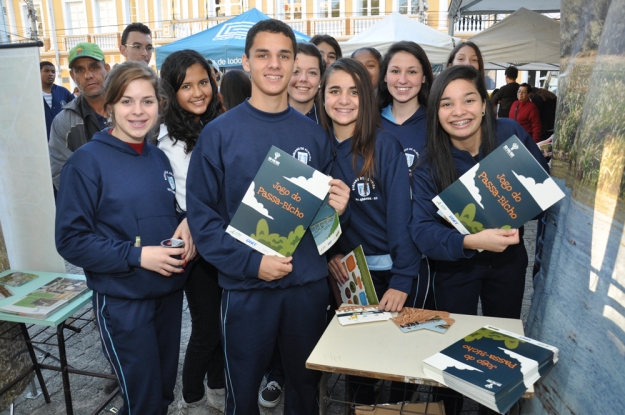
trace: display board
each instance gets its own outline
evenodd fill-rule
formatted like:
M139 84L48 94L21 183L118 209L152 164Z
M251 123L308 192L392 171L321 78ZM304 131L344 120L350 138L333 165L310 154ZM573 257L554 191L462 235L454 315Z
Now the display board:
M0 158L0 221L11 268L65 273L65 263L56 250L54 240L55 207L47 142L39 63L39 47L36 43L0 45Z

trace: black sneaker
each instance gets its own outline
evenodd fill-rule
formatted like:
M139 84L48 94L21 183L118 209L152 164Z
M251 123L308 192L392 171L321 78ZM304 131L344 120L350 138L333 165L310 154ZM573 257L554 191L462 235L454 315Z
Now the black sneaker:
M272 381L267 383L267 384L259 393L258 401L260 405L267 408L271 408L276 407L279 403L281 399L282 393L282 388L276 381Z

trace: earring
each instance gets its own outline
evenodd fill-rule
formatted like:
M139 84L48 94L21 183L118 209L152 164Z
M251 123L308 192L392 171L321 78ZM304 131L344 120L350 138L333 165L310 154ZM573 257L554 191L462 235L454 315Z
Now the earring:
M484 116L485 116L485 111L482 111L481 115Z

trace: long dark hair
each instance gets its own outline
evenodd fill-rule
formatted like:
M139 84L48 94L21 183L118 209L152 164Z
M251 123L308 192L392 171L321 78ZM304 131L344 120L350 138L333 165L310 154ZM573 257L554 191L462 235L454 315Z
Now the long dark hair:
M333 37L329 35L325 34L319 34L314 36L310 39L310 43L311 43L317 46L321 43L326 43L331 46L334 50L336 55L336 60L342 58L342 51L340 46L337 40Z
M243 102L248 98L251 97L251 81L248 73L240 69L228 70L224 75L223 74L220 90L223 100L224 105L226 110L230 110Z
M325 92L327 83L330 76L337 71L343 71L351 76L356 86L359 102L358 115L351 141L351 148L353 155L352 161L354 172L363 177L372 180L375 175L374 153L377 130L380 126L380 115L377 109L371 81L368 71L361 63L351 58L341 58L328 67L321 83L321 97L322 105L325 106ZM323 107L325 111L321 111L321 126L333 137L332 120ZM364 159L363 167L359 173L357 170L357 160L360 155Z
M453 145L449 135L440 124L438 116L438 111L443 93L450 82L461 79L471 82L477 90L482 100L486 103L481 123L481 156L485 157L496 148L496 116L489 99L483 78L474 67L462 65L457 65L446 69L438 76L432 85L428 101L426 150L432 176L438 192L442 191L458 179L458 173L453 161L452 152Z
M419 105L427 106L429 91L434 79L431 65L425 52L417 43L410 41L401 41L392 44L386 53L380 67L378 86L378 106L380 111L393 102L393 98L388 89L387 83L384 80L391 60L394 55L399 52L405 52L411 54L420 62L426 82L422 84L419 92L417 96Z
M449 56L447 62L447 67L451 67L459 50L466 46L471 47L474 51L478 58L478 63L480 75L485 79L484 61L480 50L478 46L474 43L470 41L466 41L458 44L452 51Z
M217 86L208 63L202 55L195 51L188 49L174 52L166 58L161 67L161 85L167 99L168 105L161 117L163 123L167 126L168 132L174 143L181 141L185 143L185 150L187 154L192 151L204 125L211 121L223 112L223 107L219 99ZM188 68L197 63L206 70L212 91L212 97L206 110L200 117L200 122L196 122L196 115L182 109L177 100L176 94L184 82Z

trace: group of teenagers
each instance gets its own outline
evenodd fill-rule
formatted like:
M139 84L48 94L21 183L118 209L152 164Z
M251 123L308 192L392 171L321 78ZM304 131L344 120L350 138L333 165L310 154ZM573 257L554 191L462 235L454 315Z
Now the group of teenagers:
M198 53L187 49L170 55L161 66L160 80L145 63L127 62L116 66L106 77L103 103L110 116L110 125L73 153L62 170L57 200L56 247L65 260L84 269L104 350L119 384L123 402L120 414L166 414L173 399L178 366L184 290L191 315L191 333L183 364L180 413L207 413L209 405L228 414L259 415L259 386L268 372L268 382L284 389L284 414L317 414L320 373L305 368L305 362L327 326L330 280L344 281L348 276L339 259L362 244L382 310L399 311L406 306L476 315L480 299L484 315L519 319L528 261L521 230L488 229L473 235L461 235L439 216L431 199L515 133L546 169L546 160L530 136L513 120L496 118L485 87L482 58L474 45L458 45L447 68L435 80L425 51L412 41L395 42L379 60L377 73L354 58L342 58L329 41L297 44L292 29L281 21L270 19L257 23L248 31L242 63L251 78L251 98L225 111L207 61ZM225 231L272 144L290 155L305 151L308 165L330 176L329 204L338 212L343 234L328 255L320 255L310 231L306 233L291 258L264 255L236 240ZM373 400L373 384L354 390L359 401ZM167 238L182 238L185 247L175 248L160 246ZM145 139L160 123L155 146Z

